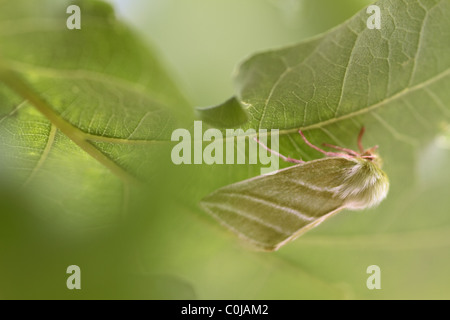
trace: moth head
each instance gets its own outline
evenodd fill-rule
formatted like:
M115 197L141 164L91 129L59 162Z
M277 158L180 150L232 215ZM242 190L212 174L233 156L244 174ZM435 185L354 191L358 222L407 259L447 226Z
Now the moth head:
M358 136L358 140L357 142L359 150L359 153L355 152L355 157L359 157L366 160L374 163L380 167L380 169L382 165L382 161L381 159L376 151L379 147L380 146L376 145L368 149L364 149L362 142L362 138L363 136L365 131L365 127L362 127Z
M375 162L381 161L381 160L376 151L378 148L378 146L374 146L374 147L364 150L359 156L364 159Z
M365 150L360 155L360 157L363 159L367 159L365 160L373 162L376 164L380 167L382 166L382 159L381 159L376 151L379 147L378 145L377 145L373 147Z

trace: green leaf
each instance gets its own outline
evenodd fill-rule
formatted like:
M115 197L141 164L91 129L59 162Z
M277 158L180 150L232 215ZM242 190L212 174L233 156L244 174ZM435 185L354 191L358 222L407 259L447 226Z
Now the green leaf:
M269 128L280 129L280 152L284 155L305 160L318 159L321 154L305 146L298 133L300 128L316 146L326 142L354 149L356 145L356 135L363 124L367 129L363 142L365 146L380 145L380 156L385 160L385 169L394 180L392 193L396 193L394 172L399 175L399 181L414 180L410 173L415 162L414 155L441 131L442 124L450 120L450 95L446 89L450 81L450 63L448 33L441 31L448 29L449 23L445 13L450 12L450 4L446 1L391 1L385 0L375 3L381 8L382 20L382 30L368 29L366 24L369 14L364 10L343 24L315 38L289 47L257 54L244 61L238 70L235 80L237 91L235 98L217 106L217 113L227 109L228 105L240 101L242 110L232 107L227 118L231 119L244 111L250 119L241 127L254 129ZM237 173L216 185L220 186L256 175L258 171L254 170L243 175ZM214 107L208 109L212 115Z
M355 149L357 134L363 124L367 130L363 142L366 147L377 145L392 186L387 198L377 209L359 213L343 212L269 257L258 254L253 259L232 246L240 241L217 223L214 232L191 231L184 234L183 239L191 234L210 243L212 237L220 239L207 258L200 253L195 256L208 259L208 265L222 266L223 282L214 278L215 283L223 288L223 295L203 286L206 296L236 298L230 283L241 283L243 288L259 287L246 296L271 298L286 297L292 298L313 297L319 291L318 296L355 298L444 297L448 292L441 283L450 262L448 230L450 226L448 197L443 194L450 188L446 173L449 163L448 152L428 153L436 149L436 140L450 120L450 82L449 1L383 0L376 3L382 10L382 30L370 30L366 27L367 13L363 10L345 23L313 39L289 47L256 54L245 61L239 68L235 81L237 93L231 103L238 101L250 120L242 128L280 128L280 152L286 156L308 160L320 158L321 154L306 146L297 133L300 128L314 144L319 145L324 142ZM220 187L258 175L258 168L236 166L204 168L204 177L213 176L215 180L202 183L192 198L197 201ZM366 268L373 264L379 265L386 276L383 291L369 291L365 285L367 279ZM191 271L181 270L199 281L210 270L199 262ZM259 265L263 265L266 273L253 276ZM217 106L218 113L228 107L225 103ZM271 266L272 258L284 265ZM296 287L288 293L282 289ZM422 272L425 263L429 272ZM166 262L175 269L176 263ZM431 259L437 264L426 264ZM413 278L414 290L410 289Z
M301 128L315 145L325 142L351 148L355 148L357 132L362 125L366 126L365 146L380 145L380 155L385 161L385 169L393 180L391 195L396 193L396 174L400 181L413 181L414 154L440 132L441 123L450 121L450 97L446 89L450 82L450 63L448 33L441 31L448 29L449 23L445 13L450 12L450 4L446 1L384 1L375 3L382 9L382 30L367 29L366 21L369 16L364 10L346 22L327 33L297 45L258 54L249 58L240 66L235 80L237 90L236 99L250 118L243 128L280 128L280 152L287 156L309 160L321 157L319 153L305 146L297 132ZM242 176L228 182L244 180ZM226 103L216 108L226 109Z
M208 108L197 108L197 112L201 120L206 122L213 126L220 128L227 128L234 127L241 124L244 124L248 119L247 115L241 107L240 103L235 98L231 98L222 105Z
M370 122L399 138L413 143L414 138L423 134L407 121L397 122L400 118L409 118L425 127L434 125L441 116L448 118L450 114L447 104L448 98L444 89L448 83L450 61L448 35L444 30L448 23L445 15L449 6L448 2L435 0L422 4L418 1L381 1L377 3L382 13L382 30L371 30L366 27L367 14L363 11L342 25L327 33L304 43L283 49L259 54L248 59L242 64L236 77L237 97L251 118L246 126L256 128L281 128L284 134L296 133L299 127L305 130L328 128L338 124L342 127L351 122L364 123Z
M366 126L365 146L379 144L384 167L391 180L391 189L387 199L377 209L359 213L344 212L273 254L252 252L196 206L201 198L218 188L259 174L259 166L238 165L170 167L170 146L164 142L173 128L192 125L192 113L153 53L121 23L115 20L111 8L97 1L79 1L83 14L83 30L68 31L65 27L67 1L0 1L0 53L1 57L0 112L0 174L1 250L0 269L3 297L53 297L63 291L64 297L75 298L64 287L64 268L76 261L87 271L86 285L91 285L92 291L82 291L85 297L110 297L116 285L125 296L224 299L401 298L446 298L449 294L447 279L449 257L448 172L450 155L441 138L447 135L450 96L447 92L449 63L449 1L382 1L382 30L367 30L364 26L368 15L363 10L355 17L327 33L297 45L255 55L243 64L236 79L236 98L231 98L232 107L209 108L202 116L214 126L239 126L245 115L249 117L243 128L281 128L281 153L306 160L320 158L320 154L306 147L296 132L300 127L315 144L326 142L354 148L361 124ZM125 211L134 213L113 236L89 241L92 229L78 228L78 224L101 227ZM380 265L382 272L382 291L369 291L366 287L366 267L373 264ZM148 274L176 275L164 278L123 277L137 257ZM136 179L150 186L142 199L133 187ZM66 240L68 231L79 231L82 246ZM49 236L48 227L57 224L58 236ZM143 117L147 111L156 112L162 117ZM162 114L170 122L164 130ZM144 123L130 136L142 119ZM296 69L288 72L285 63ZM35 215L48 219L30 219Z
M21 0L13 2L2 1L0 16L0 82L0 151L1 171L39 202L43 211L55 221L69 219L97 224L111 221L129 210L130 192L136 186L146 185L157 186L157 190L164 189L162 173L170 153L170 136L173 129L192 118L192 112L170 78L153 53L126 27L116 19L110 6L98 1L78 1L82 14L82 30L70 30L66 27L67 9L72 1L33 1Z

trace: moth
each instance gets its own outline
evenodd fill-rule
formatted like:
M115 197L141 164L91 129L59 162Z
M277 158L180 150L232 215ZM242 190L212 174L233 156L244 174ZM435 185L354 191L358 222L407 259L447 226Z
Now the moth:
M357 210L376 206L386 197L389 189L389 181L387 175L381 168L381 160L376 152L378 145L368 149L363 149L362 138L365 130L363 126L357 140L359 152L349 149L328 144L323 145L336 151L328 152L314 145L308 141L301 130L298 131L306 145L325 155L325 158L305 162L305 161L289 158L273 151L261 144L270 152L274 152L284 160L297 164L281 170L274 174L259 176L223 187L205 197L200 203L202 208L238 235L260 249L273 252L344 209Z

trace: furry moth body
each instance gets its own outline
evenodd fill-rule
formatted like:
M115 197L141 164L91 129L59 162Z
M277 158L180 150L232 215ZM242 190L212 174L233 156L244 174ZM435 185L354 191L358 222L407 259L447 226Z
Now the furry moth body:
M326 158L305 162L280 156L287 161L297 163L297 165L281 170L272 175L260 176L223 187L205 197L201 202L201 206L209 213L230 229L260 249L271 251L275 250L314 227L343 209L351 209L355 210L369 208L377 205L386 197L389 187L389 181L387 175L380 169L381 161L374 152L377 146L364 151L361 141L364 131L363 127L358 138L359 153L353 150L327 145L342 152L327 152L313 145L300 133L307 144L317 150L325 154Z

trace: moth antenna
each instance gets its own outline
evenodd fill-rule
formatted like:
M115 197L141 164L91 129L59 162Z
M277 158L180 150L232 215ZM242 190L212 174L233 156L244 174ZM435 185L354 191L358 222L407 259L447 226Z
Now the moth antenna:
M322 144L327 147L342 151L346 152L351 155L356 156L361 156L358 153L353 150L337 146L326 143Z
M289 162L299 164L305 163L305 161L297 159L292 159L294 158L287 157L269 148L260 141L259 140L258 138L254 137L254 140L261 146L266 150L276 155L286 162Z
M378 149L379 147L380 146L376 145L375 146L367 150L370 154L371 153Z
M331 152L328 152L314 145L308 141L301 130L299 130L299 133L303 139L306 144L317 151L321 152L322 153L327 156L334 157L332 156L345 157L350 157L348 154Z
M359 149L361 154L364 153L364 148L362 144L362 138L365 132L365 127L363 126L360 131L359 133L357 142L358 146Z

